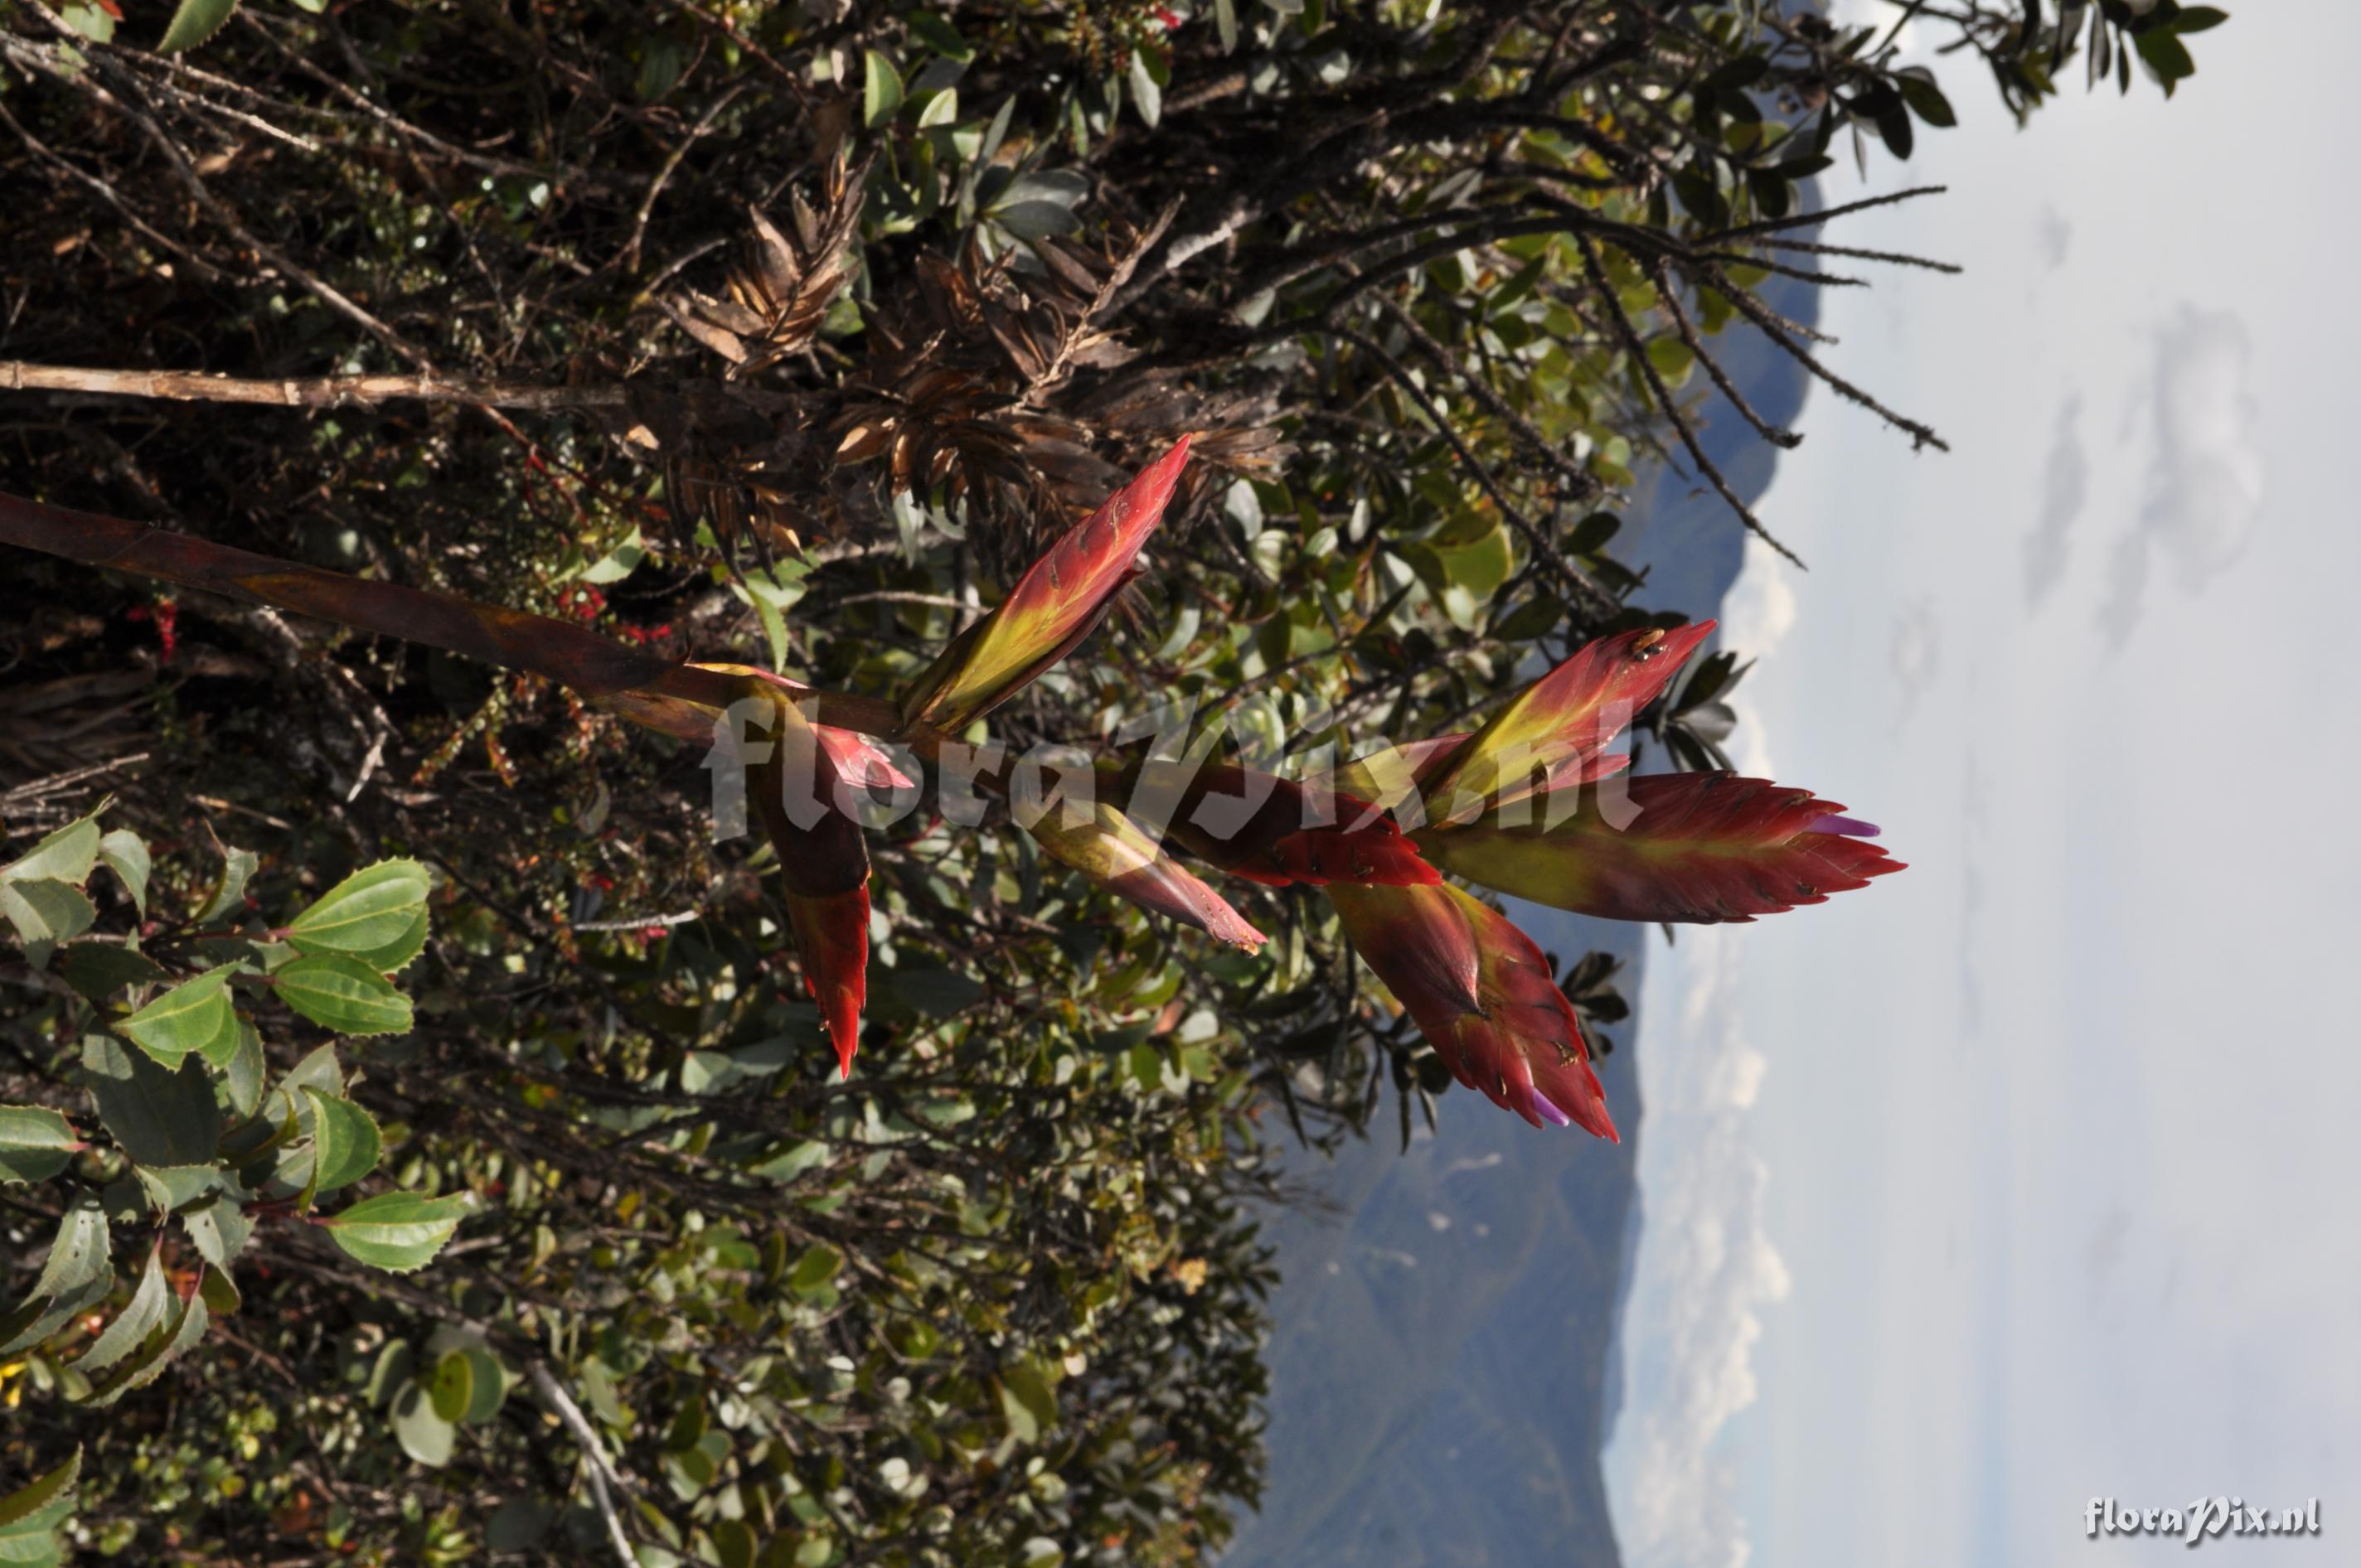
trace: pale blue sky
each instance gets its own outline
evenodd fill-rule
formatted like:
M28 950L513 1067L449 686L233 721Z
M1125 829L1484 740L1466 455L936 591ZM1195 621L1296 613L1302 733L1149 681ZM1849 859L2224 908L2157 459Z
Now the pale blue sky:
M2323 1497L2323 1541L2210 1541L2206 1559L2343 1561L2361 1534L2361 1144L2351 1128L2361 1074L2348 997L2361 863L2348 623L2361 565L2349 463L2357 319L2342 109L2361 43L2361 7L2252 0L2195 45L2201 72L2169 105L2143 81L2128 101L2072 93L2018 134L1979 82L1960 80L1960 130L1926 136L1907 170L1873 161L1870 190L1948 181L1949 195L1854 220L1828 238L1960 260L1964 278L1878 269L1876 289L1835 294L1822 317L1844 373L1944 433L1954 452L1916 454L1872 416L1817 392L1762 512L1813 569L1753 559L1730 607L1730 645L1768 655L1741 693L1746 757L1882 823L1910 871L1817 909L1692 934L1649 970L1638 1048L1649 1105L1640 1169L1646 1216L1625 1341L1631 1398L1609 1456L1619 1531L1631 1564L2113 1564L2179 1561L2180 1544L2083 1539L2082 1507L2094 1494L2154 1507L2222 1491L2275 1503Z

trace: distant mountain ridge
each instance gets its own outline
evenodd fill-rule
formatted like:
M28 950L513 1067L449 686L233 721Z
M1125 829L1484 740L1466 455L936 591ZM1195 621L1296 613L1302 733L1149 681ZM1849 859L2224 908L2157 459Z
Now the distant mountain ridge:
M1289 1211L1270 1223L1284 1279L1273 1303L1271 1472L1262 1510L1245 1519L1225 1568L1620 1568L1599 1458L1623 1398L1616 1337L1642 1217L1633 1173L1642 1124L1635 1020L1611 1031L1619 1047L1599 1068L1623 1144L1540 1133L1466 1091L1442 1097L1439 1135L1402 1155L1384 1132L1323 1170L1301 1168L1341 1219ZM1623 558L1650 574L1637 603L1712 615L1743 565L1743 529L1699 477L1660 465L1624 510ZM1734 329L1713 345L1733 380L1767 422L1787 423L1800 411L1808 381L1800 365L1758 334ZM1623 992L1636 1000L1647 928L1591 920L1511 901L1510 913L1543 948L1564 959L1598 948L1624 959ZM1717 398L1705 405L1701 444L1750 506L1769 489L1778 453ZM1762 291L1772 308L1807 324L1817 317L1817 292L1789 282Z

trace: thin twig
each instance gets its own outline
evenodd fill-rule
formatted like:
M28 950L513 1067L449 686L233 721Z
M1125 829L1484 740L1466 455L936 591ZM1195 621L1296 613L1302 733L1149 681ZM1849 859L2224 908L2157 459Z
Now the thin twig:
M1653 273L1660 299L1682 340L1721 393L1763 438L1786 450L1799 445L1803 438L1792 430L1770 424L1755 410L1703 343L1679 298L1679 289L1667 266L1660 262Z
M1416 403L1510 522L1533 549L1573 590L1589 613L1602 620L1620 611L1620 605L1587 574L1565 559L1546 532L1519 508L1489 469L1466 444L1447 418L1398 358L1376 341L1349 328L1331 326L1318 329L1349 344L1377 361Z
M1784 238L1773 238L1762 241L1763 245L1780 249L1907 266L1954 275L1961 274L1965 269L1960 265L1909 254Z
M1890 409L1869 393L1837 375L1804 348L1788 329L1795 323L1785 323L1729 278L1718 264L1703 260L1696 264L1710 282L1761 330L1817 378L1842 396L1875 412L1913 437L1914 446L1930 445L1948 453L1949 446L1928 426Z
M375 374L270 379L243 378L191 371L121 370L82 367L47 366L0 361L0 390L44 390L131 398L316 408L374 404L403 398L545 411L625 407L629 390L621 384L562 386L478 381L426 371L417 374Z
M1920 196L1944 193L1949 187L1938 185L1913 188L1821 210L1735 226L1698 237L1698 245L1719 245L1735 240L1817 225L1836 217L1907 201Z
M528 1376L539 1396L572 1433L582 1450L584 1472L589 1482L594 1502L607 1530L608 1539L623 1568L638 1568L639 1561L609 1488L629 1493L610 1464L600 1438L583 1412L544 1362L536 1358L527 1363Z
M1624 308L1606 273L1594 241L1587 235L1576 236L1592 285L1662 411L1674 427L1696 465L1750 532L1765 541L1783 556L1800 566L1804 565L1800 557L1768 531L1742 498L1739 497L1699 444L1693 423L1669 391L1647 350L1647 345Z

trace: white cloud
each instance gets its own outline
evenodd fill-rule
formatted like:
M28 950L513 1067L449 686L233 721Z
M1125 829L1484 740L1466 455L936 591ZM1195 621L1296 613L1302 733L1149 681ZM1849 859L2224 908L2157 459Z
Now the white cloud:
M1767 1168L1748 1141L1747 1122L1767 1065L1738 1026L1741 988L1736 946L1718 928L1699 928L1652 970L1642 1016L1669 1023L1651 1026L1641 1046L1648 1124L1641 1158L1642 1230L1631 1289L1620 1321L1627 1395L1606 1457L1620 1548L1629 1568L1741 1568L1751 1552L1745 1523L1736 1506L1733 1468L1716 1448L1726 1423L1757 1398L1752 1353L1762 1332L1759 1310L1787 1296L1790 1277L1763 1230Z
M2089 466L2079 431L2081 400L2079 394L2070 394L2057 419L2055 436L2043 470L2039 509L2035 527L2023 544L2027 609L2037 611L2063 576L2068 560L2069 531L2084 508L2089 494Z
M2036 245L2045 265L2051 271L2063 266L2068 258L2072 236L2072 225L2051 203L2044 202L2038 210L2036 220Z
M1941 669L1942 623L1932 598L1922 596L1895 615L1891 632L1889 656L1894 676L1901 696L1900 718L1906 721L1938 677Z
M2258 406L2252 389L2252 351L2246 324L2235 313L2183 308L2158 334L2154 391L2154 440L2146 499L2135 525L2117 540L2111 558L2108 594L2097 619L2112 641L2121 645L2140 620L2154 555L2163 557L2186 592L2195 596L2244 553L2261 511L2265 481Z
M1726 595L1719 615L1719 646L1737 652L1745 660L1764 660L1775 652L1795 626L1800 610L1793 579L1796 569L1758 537L1748 536L1741 575ZM1768 745L1758 715L1746 712L1745 688L1741 686L1735 704L1744 714L1728 749L1739 772L1756 777L1774 777Z

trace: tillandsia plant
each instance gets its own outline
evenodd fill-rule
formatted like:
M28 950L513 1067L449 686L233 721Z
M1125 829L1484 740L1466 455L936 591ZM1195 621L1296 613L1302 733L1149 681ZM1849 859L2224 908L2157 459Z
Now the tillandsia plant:
M1607 750L1713 631L1713 622L1625 631L1586 643L1471 732L1382 745L1320 778L1290 778L1235 763L1157 754L1106 764L1009 751L987 739L984 719L1087 639L1140 571L1137 557L1164 515L1189 455L1185 435L1027 568L1001 600L893 697L814 689L747 666L663 661L561 623L325 573L0 496L0 541L247 597L540 672L640 722L681 738L712 737L716 768L739 767L776 857L792 942L845 1078L859 1045L873 916L862 815L875 788L920 800L954 826L982 828L993 800L1052 859L1137 905L1239 948L1258 948L1267 937L1182 861L1182 855L1256 884L1323 887L1349 938L1458 1080L1536 1125L1576 1124L1604 1138L1617 1135L1574 1010L1535 945L1499 912L1444 880L1443 872L1565 910L1640 922L1737 922L1816 902L1902 867L1868 840L1877 830L1807 792L1716 772L1631 778L1629 755ZM359 988L372 953L326 959Z

